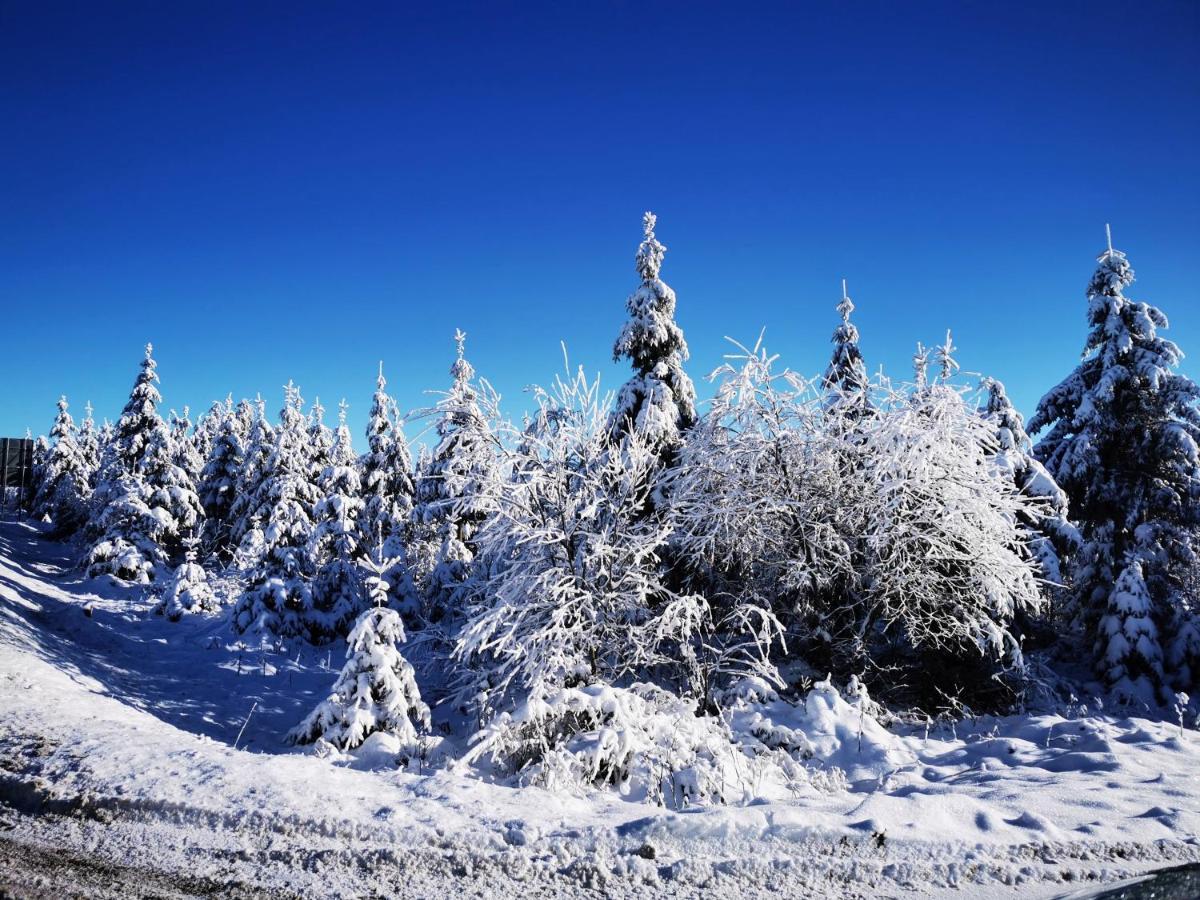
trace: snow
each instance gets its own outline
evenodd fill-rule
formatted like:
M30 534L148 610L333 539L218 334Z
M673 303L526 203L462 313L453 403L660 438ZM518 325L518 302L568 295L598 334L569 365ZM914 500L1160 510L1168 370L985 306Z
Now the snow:
M1109 716L1096 709L1071 719L1051 714L972 719L923 727L880 723L862 692L818 682L801 706L772 698L769 688L744 692L728 722L734 734L762 733L807 776L787 795L669 810L612 792L516 787L470 767L447 768L434 756L400 770L386 737L367 741L357 754L318 755L288 747L285 733L328 691L336 676L328 649L246 644L232 636L226 615L189 615L174 623L154 614L144 589L72 576L68 549L45 541L33 525L2 523L0 532L0 818L16 823L7 840L226 884L319 896L385 893L395 896L562 896L600 888L609 896L897 896L914 892L946 896L1056 896L1090 882L1110 882L1161 866L1200 859L1200 793L1197 782L1200 735L1178 723Z

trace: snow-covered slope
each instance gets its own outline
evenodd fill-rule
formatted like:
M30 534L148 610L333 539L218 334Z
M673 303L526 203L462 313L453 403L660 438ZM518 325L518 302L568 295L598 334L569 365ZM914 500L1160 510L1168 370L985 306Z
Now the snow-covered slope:
M671 812L604 793L581 796L492 784L468 771L402 772L386 766L386 753L328 760L287 748L283 737L334 681L341 651L242 647L230 637L224 619L194 616L174 624L154 615L142 592L70 575L68 551L24 525L2 524L0 532L0 821L0 883L21 883L22 847L29 869L44 867L46 852L152 872L145 884L173 883L180 894L276 892L281 895L555 896L601 888L613 896L884 896L971 891L973 896L1050 896L1160 866L1200 859L1200 736L1175 724L1095 715L1070 721L1053 715L983 719L925 732L890 732L867 718L855 723L835 691L815 692L802 707L776 701L742 709L736 726L797 744L807 741L807 768L827 775L798 784L789 799ZM67 867L54 876L67 883L80 870Z

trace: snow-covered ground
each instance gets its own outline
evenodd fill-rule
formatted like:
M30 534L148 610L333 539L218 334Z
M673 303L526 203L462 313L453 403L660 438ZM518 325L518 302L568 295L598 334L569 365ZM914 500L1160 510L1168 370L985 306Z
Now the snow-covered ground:
M282 740L337 676L340 648L283 653L237 643L223 617L187 617L175 624L151 614L142 590L81 579L70 570L69 549L47 542L30 525L3 523L0 534L0 894L7 883L26 893L127 896L140 890L162 895L444 896L547 897L601 890L612 896L738 897L777 896L1058 896L1143 871L1200 859L1200 735L1174 723L1099 715L986 718L933 729L890 731L823 713L826 694L799 708L776 702L742 710L740 716L802 733L816 755L804 764L813 775L784 800L670 811L603 793L580 796L493 784L469 771L399 772L383 754L333 761L290 749Z

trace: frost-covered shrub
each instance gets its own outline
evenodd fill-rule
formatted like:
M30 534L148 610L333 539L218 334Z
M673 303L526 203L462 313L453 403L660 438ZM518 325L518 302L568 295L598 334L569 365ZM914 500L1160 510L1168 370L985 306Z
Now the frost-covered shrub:
M727 728L719 718L697 716L695 702L683 699L652 685L638 683L626 689L596 684L532 694L511 713L502 713L475 737L475 745L463 760L470 764L486 757L503 770L515 773L523 783L537 784L550 789L579 792L589 788L613 786L629 798L677 808L695 804L720 803L739 798L754 761L735 747Z
M659 461L655 449L634 432L619 444L610 439L597 387L580 374L568 382L559 381L553 395L542 393L538 421L524 436L522 453L503 489L495 491L496 508L475 536L477 555L471 580L461 589L467 611L454 653L477 677L468 687L481 692L485 719L489 709L510 707L531 692L656 674L685 691L701 690L700 643L711 627L708 604L698 595L673 591L664 581L661 559L671 528L659 515L645 513Z

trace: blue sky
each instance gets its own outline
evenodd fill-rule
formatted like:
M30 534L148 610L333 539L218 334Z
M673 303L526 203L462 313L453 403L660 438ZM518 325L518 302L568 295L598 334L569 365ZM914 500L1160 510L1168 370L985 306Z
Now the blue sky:
M999 376L1025 411L1075 363L1085 335L1083 292L1108 221L1140 276L1130 295L1162 306L1183 349L1200 355L1200 311L1191 267L1200 244L1200 4L1181 3L507 4L188 4L0 4L0 305L8 386L0 397L0 435L48 430L57 396L65 391L77 416L88 398L102 417L119 414L147 339L156 345L167 406L206 408L215 397L263 394L276 410L289 377L331 409L345 395L359 444L379 358L403 407L419 406L447 383L456 326L468 331L468 356L520 412L525 384L548 381L561 365L559 342L614 389L628 370L609 361L630 289L642 210L655 210L697 380L722 361L726 334L751 343L765 325L767 345L795 370L815 374L826 365L841 277L848 278L868 366L906 375L914 342L934 343L952 326L963 368Z

